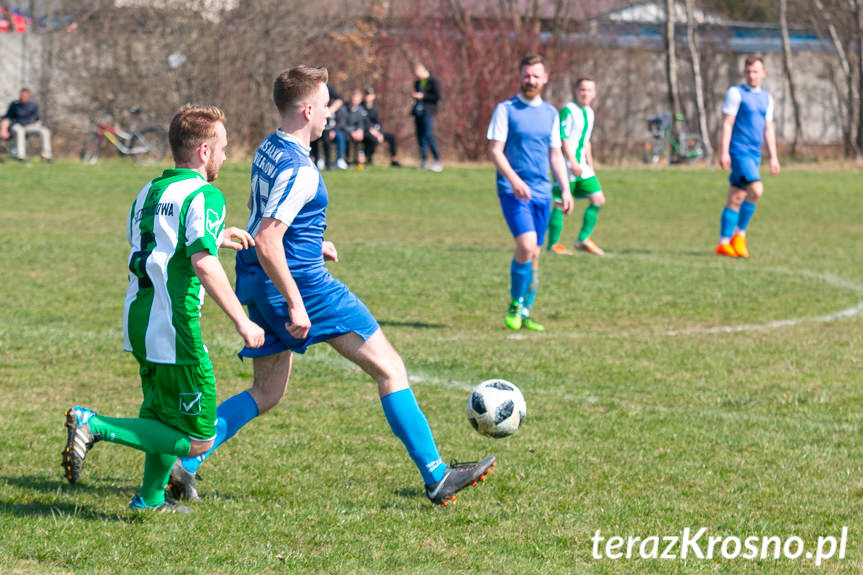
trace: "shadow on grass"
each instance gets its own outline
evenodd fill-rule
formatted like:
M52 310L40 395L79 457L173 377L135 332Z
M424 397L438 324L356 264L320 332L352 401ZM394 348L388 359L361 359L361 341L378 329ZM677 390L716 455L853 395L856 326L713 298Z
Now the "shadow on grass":
M696 257L698 258L716 257L713 249L707 249L694 251L692 250L685 251L679 250L653 250L638 248L624 248L616 250L608 250L608 254L612 256L618 255L619 256L636 255L659 256Z
M139 521L137 514L129 513L125 514L115 513L106 513L88 505L83 505L72 502L43 502L33 501L25 503L10 502L0 498L0 513L13 515L21 517L67 517L87 520L102 521L120 521L126 523L133 523Z
M53 494L64 490L100 495L112 495L120 491L136 492L137 484L129 484L130 478L102 477L97 478L99 484L85 483L68 484L64 479L54 480L36 476L0 476L0 483L5 483L26 490L36 491Z
M420 329L443 329L451 327L450 325L446 324L419 322L409 322L385 320L378 320L378 322L381 326L390 327L406 327Z

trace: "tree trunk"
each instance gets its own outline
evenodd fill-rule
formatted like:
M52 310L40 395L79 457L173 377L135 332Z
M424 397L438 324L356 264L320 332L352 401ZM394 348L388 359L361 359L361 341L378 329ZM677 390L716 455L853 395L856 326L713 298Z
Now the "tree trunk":
M858 52L857 62L858 64L858 116L857 137L856 141L857 145L857 154L858 158L863 157L863 0L856 0L855 4L856 14L856 32Z
M845 157L854 157L857 153L857 146L854 135L856 131L855 119L856 115L854 111L856 94L854 80L845 45L841 40L833 20L830 10L826 10L822 0L813 0L816 14L823 18L826 26L831 43L836 53L844 79L845 103L841 103L842 95L838 96L840 100L840 119L843 123L843 144ZM837 91L841 92L842 86L837 86ZM844 118L841 117L844 110Z
M679 131L679 118L682 113L679 96L677 68L676 42L675 33L674 10L674 0L666 0L665 4L666 18L666 32L665 36L666 60L666 68L669 98L669 103L672 114L672 121L675 131Z
M704 143L705 160L708 165L712 162L713 151L707 125L707 119L705 107L703 85L700 66L701 62L697 44L697 31L695 19L695 0L686 0L685 4L687 16L687 41L691 59L696 101L696 105L700 135Z
M789 87L789 93L792 105L795 127L795 129L791 152L792 156L796 156L798 151L798 145L802 137L802 124L800 110L800 105L798 100L794 81L791 51L787 20L787 0L780 0L779 4L780 10L779 16L783 49L783 66L785 74Z

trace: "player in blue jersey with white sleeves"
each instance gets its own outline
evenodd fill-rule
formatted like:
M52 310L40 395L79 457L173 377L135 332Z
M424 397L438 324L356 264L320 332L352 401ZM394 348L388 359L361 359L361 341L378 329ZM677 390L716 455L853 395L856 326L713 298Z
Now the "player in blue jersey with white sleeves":
M505 319L506 326L513 330L526 329L543 332L544 327L532 319L530 312L537 292L539 279L539 259L552 205L552 187L549 177L550 168L562 191L562 210L567 215L573 210L573 199L569 189L567 168L562 154L558 111L542 99L541 93L548 80L542 56L532 54L524 57L519 64L520 94L496 105L487 133L490 155L497 169L497 190L503 214L515 241L515 249L510 268L510 304Z
M745 59L744 73L745 83L728 89L722 109L723 117L720 162L723 169L730 169L728 201L721 215L719 241L715 251L719 255L748 258L749 254L746 239L746 230L763 192L763 187L758 167L761 161L762 142L766 140L770 161L770 175L778 175L780 168L776 145L773 118L774 109L773 98L761 87L765 74L764 60L760 55L751 55Z
M289 382L293 352L303 353L309 345L325 341L375 379L386 419L395 435L402 441L424 480L426 494L433 503L447 505L458 491L485 478L495 464L494 455L477 462L445 465L439 455L430 427L411 390L405 366L368 309L345 285L331 276L323 261L338 261L334 244L323 241L328 200L327 188L315 163L310 158L310 142L321 136L328 117L327 69L299 66L280 73L274 84L274 101L281 117L281 127L261 143L254 157L251 174L250 217L247 230L255 239L255 247L238 252L236 290L239 300L248 306L250 317L265 329L265 343L259 348L244 347L239 355L254 359L254 382L251 388L223 402L218 408L217 433L214 447L204 455L185 459L172 470L172 486L175 496L196 499L195 471L208 455L252 419L274 407L282 398Z

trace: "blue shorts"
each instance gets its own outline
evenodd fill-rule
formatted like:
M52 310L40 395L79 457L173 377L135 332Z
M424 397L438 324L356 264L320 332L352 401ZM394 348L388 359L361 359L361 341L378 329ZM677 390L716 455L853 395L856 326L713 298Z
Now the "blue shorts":
M268 281L269 289L255 289L255 294L250 297L247 293L238 293L241 302L248 306L249 318L265 330L265 343L259 348L243 348L239 353L240 357L263 357L290 350L301 354L311 345L353 332L366 340L379 329L378 323L363 302L342 283L327 273L309 284L296 281L312 326L304 339L295 339L288 332L284 324L290 320L287 303ZM266 274L261 268L246 268L242 284L257 283L260 288L264 277L254 277L255 273ZM238 277L238 292L253 290L239 289L240 282Z
M543 245L552 205L552 196L538 196L532 193L530 201L521 200L511 193L504 193L499 195L502 213L514 238L527 232L535 232L537 237L537 245Z
M737 157L731 156L731 170L729 178L730 185L739 189L745 189L748 184L761 180L759 171L760 157L747 157L745 156Z

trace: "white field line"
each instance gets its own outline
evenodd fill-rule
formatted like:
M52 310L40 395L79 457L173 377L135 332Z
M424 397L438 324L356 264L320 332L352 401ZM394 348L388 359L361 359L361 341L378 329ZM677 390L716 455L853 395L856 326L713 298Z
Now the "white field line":
M536 337L555 339L577 339L587 337L627 338L648 336L671 337L690 335L701 335L764 331L797 326L808 323L828 323L850 318L863 313L863 299L854 305L831 313L815 316L796 317L759 323L712 326L694 326L682 329L658 331L624 331L612 333L601 333L560 332L537 334L514 333L505 337L511 340L521 340ZM820 281L831 286L850 291L863 298L863 285L855 283L830 273L821 273L808 270L796 270L785 267L740 268L741 273L758 272L801 276ZM680 265L684 264L688 267L715 268L713 265L682 262L678 260L667 260L650 256L636 256L636 258ZM439 341L449 341L487 339L488 335L453 335L439 338Z

